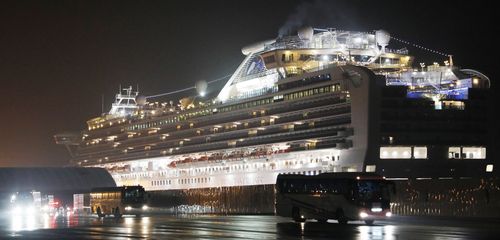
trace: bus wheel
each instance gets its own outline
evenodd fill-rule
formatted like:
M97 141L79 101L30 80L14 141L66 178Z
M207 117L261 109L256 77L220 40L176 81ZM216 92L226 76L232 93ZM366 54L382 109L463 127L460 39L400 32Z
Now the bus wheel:
M337 219L338 223L344 225L348 223L348 219L347 218L344 214L344 213L342 209L338 209L336 215L337 215Z
M374 221L373 219L371 220L365 220L364 222L368 225L373 225Z
M304 222L307 220L301 216L300 213L300 209L297 207L293 207L292 212L292 217L295 222Z

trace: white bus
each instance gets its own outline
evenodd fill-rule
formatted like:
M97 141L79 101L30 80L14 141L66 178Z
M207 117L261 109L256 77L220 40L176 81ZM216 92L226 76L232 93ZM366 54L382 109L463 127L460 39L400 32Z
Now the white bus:
M324 173L314 176L282 174L278 175L276 186L277 191L276 196L276 214L285 217L290 217L297 222L303 222L309 219L315 219L320 222L325 222L329 219L336 219L341 224L347 224L348 221L357 220L363 220L367 224L373 224L374 220L387 218L391 216L390 205L390 189L394 189L393 183L378 175L367 173Z

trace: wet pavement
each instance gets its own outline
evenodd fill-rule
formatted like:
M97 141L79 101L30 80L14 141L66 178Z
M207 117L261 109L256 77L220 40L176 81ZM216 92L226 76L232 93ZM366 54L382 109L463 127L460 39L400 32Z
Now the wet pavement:
M17 239L364 239L499 239L500 233L500 220L467 220L408 217L395 217L388 221L380 221L369 227L361 222L353 222L346 225L340 225L335 221L331 220L327 223L319 223L312 220L305 223L293 223L288 219L274 216L238 215L230 216L208 215L183 215L179 216L165 215L155 215L139 217L125 217L121 219L107 218L67 216L59 217L40 216L36 217L19 216L13 217L2 215L0 222L0 239L10 238Z

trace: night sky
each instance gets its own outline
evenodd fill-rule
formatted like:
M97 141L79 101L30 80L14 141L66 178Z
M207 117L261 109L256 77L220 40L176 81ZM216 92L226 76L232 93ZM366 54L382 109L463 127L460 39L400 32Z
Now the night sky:
M192 86L200 79L210 80L232 73L243 59L240 49L246 45L277 36L280 29L287 32L286 26L309 25L350 30L370 31L376 29L385 29L395 36L440 51L453 54L455 65L479 70L488 75L495 85L498 72L498 25L498 13L491 0L484 4L477 0L467 4L450 1L446 3L435 1L365 1L303 1L123 1L0 1L0 166L64 166L70 158L64 147L54 144L53 135L61 132L82 130L86 125L86 121L101 114L101 96L104 95L105 111L108 111L119 86L139 85L142 95L152 95ZM418 56L417 61L444 61L443 57L429 54L409 47L410 52Z

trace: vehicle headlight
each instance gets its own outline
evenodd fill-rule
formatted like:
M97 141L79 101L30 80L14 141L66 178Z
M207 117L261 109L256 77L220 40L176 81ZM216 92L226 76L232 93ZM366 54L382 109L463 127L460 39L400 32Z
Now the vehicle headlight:
M146 205L145 204L142 208L142 210L147 210L149 207Z
M391 217L392 216L392 212L386 212L385 216L387 217Z
M128 211L132 210L132 207L130 206L128 206L124 208L126 209L124 210Z
M359 214L360 218L365 218L369 216L366 212L360 212Z
M13 209L13 213L15 214L19 214L23 212L22 211L21 207L16 207Z
M36 213L35 212L34 207L32 206L28 206L27 208L26 206L25 213L29 215Z

